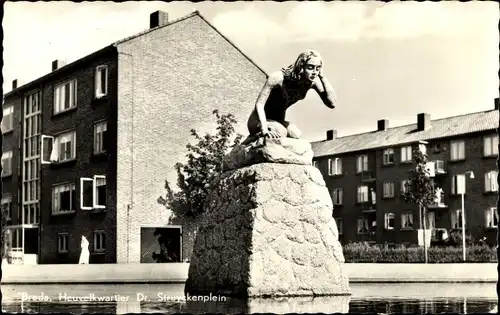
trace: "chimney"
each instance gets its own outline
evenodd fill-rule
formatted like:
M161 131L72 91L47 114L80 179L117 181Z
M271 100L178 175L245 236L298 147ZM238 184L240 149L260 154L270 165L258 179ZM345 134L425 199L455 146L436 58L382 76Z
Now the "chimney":
M418 131L424 131L429 129L431 125L431 118L430 114L425 113L421 113L417 115L417 127Z
M54 71L64 66L65 64L66 66L66 62L62 60L57 59L52 62L52 71Z
M499 110L499 98L495 98L494 103L494 108L495 110Z
M385 119L383 120L378 120L377 124L378 126L377 131L383 131L388 129L389 127L389 121Z
M337 130L328 130L326 134L327 142L328 140L332 140L336 138L337 138Z
M166 12L160 11L156 11L150 14L150 29L165 25L168 23L168 13Z
M13 90L17 89L18 85L18 79L14 79L12 82L12 90Z

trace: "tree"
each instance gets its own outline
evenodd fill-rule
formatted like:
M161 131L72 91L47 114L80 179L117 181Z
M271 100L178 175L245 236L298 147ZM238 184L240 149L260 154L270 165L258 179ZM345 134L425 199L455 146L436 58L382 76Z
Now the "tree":
M406 203L415 204L418 206L420 226L418 227L423 228L424 248L425 263L429 262L428 261L426 235L427 208L434 202L434 195L433 182L427 169L427 156L418 148L413 151L413 160L416 165L415 169L410 169L410 177L408 182L406 182L404 195Z
M189 142L186 146L188 151L186 164L178 163L174 166L177 172L177 184L180 190L175 193L167 179L165 182L166 197L159 197L158 202L164 205L172 211L175 217L182 218L194 218L203 213L203 209L204 203L210 191L211 185L215 178L222 173L223 158L228 152L231 147L239 144L243 135L239 134L235 135L235 130L234 126L237 122L232 114L220 115L218 110L214 110L213 113L216 117L217 128L215 134L206 133L202 138L195 129L191 129L191 135L198 141L194 146ZM234 139L231 144L232 137Z

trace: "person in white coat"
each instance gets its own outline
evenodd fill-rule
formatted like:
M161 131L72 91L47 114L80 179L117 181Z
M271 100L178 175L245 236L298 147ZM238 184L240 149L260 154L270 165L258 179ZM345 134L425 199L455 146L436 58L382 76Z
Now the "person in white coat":
M81 252L79 262L79 264L88 264L89 262L89 257L90 253L89 252L89 243L85 236L82 235L81 242Z

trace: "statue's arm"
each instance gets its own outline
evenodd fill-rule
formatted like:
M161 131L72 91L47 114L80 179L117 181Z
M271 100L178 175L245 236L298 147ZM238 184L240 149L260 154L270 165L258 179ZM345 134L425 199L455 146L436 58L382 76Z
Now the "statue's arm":
M265 114L264 107L273 88L278 85L282 84L284 78L282 73L279 71L270 74L259 95L256 102L255 107L259 120L261 126L262 134L265 135L268 133L267 119Z
M320 97L325 105L330 108L335 108L337 97L335 92L333 88L327 79L321 74L317 77L319 78L314 82L313 87Z

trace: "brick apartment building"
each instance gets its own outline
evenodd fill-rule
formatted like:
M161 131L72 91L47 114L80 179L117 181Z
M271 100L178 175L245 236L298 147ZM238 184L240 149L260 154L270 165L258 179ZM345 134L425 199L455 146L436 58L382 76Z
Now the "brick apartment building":
M7 242L11 256L27 263L78 263L81 235L89 240L90 263L152 262L151 253L160 246L153 233L156 228L168 228L179 261L189 257L193 231L182 231L182 226L172 225L170 212L156 200L165 194L165 180L176 183L174 164L185 159L185 145L192 139L189 130L194 127L201 132L213 130L215 120L212 111L217 108L222 113L233 113L239 121L238 132L246 133L245 122L267 75L197 12L174 21L168 21L167 13L158 11L150 15L149 30L114 43L68 65L54 60L51 73L21 86L14 80L11 92L4 95L2 130L4 138L2 160L2 180L4 184L2 207L7 213Z
M362 242L392 245L405 245L418 243L418 232L420 221L417 205L406 204L403 195L404 183L409 177L411 168L415 167L412 158L412 151L419 148L428 154L429 168L433 181L433 186L439 197L432 206L428 208L427 227L435 231L445 229L448 235L455 230L461 231L462 194L457 194L457 175L466 175L464 201L466 233L476 239L485 237L489 244L496 244L496 228L499 220L496 207L498 190L497 177L498 138L497 131L499 123L498 98L493 110L435 120L427 113L418 114L416 124L390 128L388 120L378 120L376 131L342 137L337 137L335 129L327 131L327 141L313 142L314 163L321 171L331 194L334 206L333 215L337 220L341 243Z

